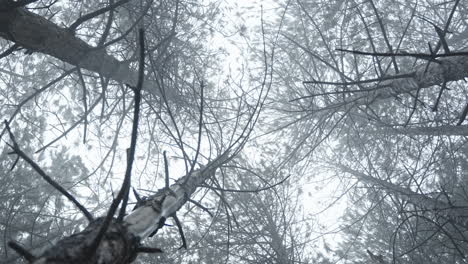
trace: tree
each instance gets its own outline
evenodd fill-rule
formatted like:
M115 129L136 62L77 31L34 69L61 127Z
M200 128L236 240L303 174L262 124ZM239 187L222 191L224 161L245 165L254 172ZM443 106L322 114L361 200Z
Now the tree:
M6 250L7 241L21 255L37 263L73 256L75 261L130 263L140 252L168 252L164 255L139 257L141 262L227 262L334 263L462 263L467 252L466 137L467 94L463 80L467 75L466 28L466 4L461 1L315 1L311 0L279 1L259 11L259 27L252 26L249 20L231 26L227 21L239 19L221 15L230 9L215 1L113 1L105 2L0 1L1 75L2 113L8 118L2 137L10 146L3 153L3 167L15 167L12 173L3 169L5 213L1 215L5 259L12 259L12 252ZM231 70L226 50L209 45L233 35L232 43L248 40L239 53L249 62ZM319 217L336 206L344 209L339 228L326 230ZM42 250L30 250L55 237L62 239ZM330 195L325 205L317 203L318 193ZM40 174L50 185L36 178L30 180L28 174ZM60 143L78 138L82 140L58 147ZM135 203L133 211L126 210L128 202ZM188 251L175 251L181 243ZM329 239L328 234L339 234L336 240ZM314 183L313 191L302 187ZM174 227L162 228L167 221Z
M73 15L56 19L56 13L79 15L73 11L74 6L58 6L55 2L34 4L24 7L34 1L1 1L2 20L1 37L14 44L2 52L2 62L6 67L5 75L14 78L5 81L5 92L14 91L15 96L7 99L12 105L10 117L5 123L12 154L25 161L45 180L66 197L87 219L89 224L74 222L68 233L61 233L66 237L41 252L32 252L12 240L9 246L31 263L131 263L139 252L158 253L160 249L141 246L141 241L162 228L167 218L175 218L186 248L181 224L175 213L195 195L195 191L208 179L214 179L216 171L232 159L241 151L254 127L268 89L265 82L258 87L258 96L246 98L251 94L242 94L235 99L224 99L226 91L216 89L212 83L204 80L216 69L215 56L205 56L206 48L199 40L209 31L205 29L194 31L197 27L206 25L207 21L216 19L217 9L216 3L200 4L178 1L159 2L143 1L139 5L130 1L85 3L78 3L78 9L90 10L85 16L80 14L73 23ZM42 121L37 129L39 138L52 136L46 132L51 128L59 132L55 138L38 149L45 159L54 159L53 173L57 173L55 159L48 150L57 142L76 132L75 128L83 127L82 140L92 148L95 141L104 153L93 172L80 174L73 184L82 183L94 175L104 176L102 181L98 178L99 187L103 187L114 174L101 171L117 167L119 161L126 161L123 183L115 197L105 197L95 208L98 214L104 212L104 217L96 219L76 197L32 159L24 149L16 127L38 127L37 120L26 119L22 112L29 113L34 99L53 109L43 111L56 117L56 124L51 123L48 114L41 115ZM158 148L164 145L178 154L172 159L185 169L174 173L185 175L170 184L169 160L164 153L164 187L140 200L132 212L125 214L130 193L131 179L135 179L136 169L132 169L134 160L149 153L162 153ZM34 58L32 65L43 65L38 60L49 62L52 67L39 68L28 78L16 74L14 59L19 48ZM120 138L123 133L131 133L131 139L126 158L118 154ZM27 89L32 76L40 76L49 81L32 93ZM17 232L10 237L16 240L33 239L35 232L25 235ZM147 144L146 153L141 154L137 147L137 140ZM63 201L57 201L53 217L57 217L63 207ZM33 68L26 63L19 66L28 74ZM152 155L147 161L162 161L162 155ZM56 77L48 77L62 67L64 73ZM94 192L100 191L90 183L83 186ZM134 41L135 28L140 28L139 41ZM71 25L64 29L59 23L67 23ZM82 86L81 90L73 88L71 84ZM22 161L12 160L13 167ZM111 41L106 40L113 35L119 35ZM59 83L67 88L59 91ZM152 180L154 186L156 177L153 171ZM33 225L43 220L36 218ZM139 173L145 173L145 164ZM76 233L75 228L84 229ZM133 112L133 118L126 117ZM11 221L4 225L9 227Z
M288 12L277 58L280 64L277 68L274 109L282 113L282 118L274 125L277 133L295 135L287 139L291 149L289 161L305 168L324 167L333 172L334 177L345 186L355 186L354 191L349 193L351 203L343 225L347 240L338 247L336 260L374 263L381 255L386 263L430 263L423 260L437 259L441 262L459 263L465 254L466 215L463 211L466 205L464 151L466 142L463 124L466 117L466 94L462 80L467 76L465 65L467 60L463 38L465 30L465 5L460 0L448 3L387 1L335 1L324 3L317 1L298 1L284 1ZM460 214L458 223L447 214Z

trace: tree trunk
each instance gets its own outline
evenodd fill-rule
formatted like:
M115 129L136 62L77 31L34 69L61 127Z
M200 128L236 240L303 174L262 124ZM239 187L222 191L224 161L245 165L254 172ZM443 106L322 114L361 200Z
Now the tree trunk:
M99 74L105 77L110 78L118 82L126 83L136 87L137 81L137 71L130 69L128 63L121 62L112 56L107 54L104 47L93 47L77 37L70 30L61 27L41 16L31 12L23 8L18 8L8 11L0 11L0 37L13 42L29 50L46 54L70 64ZM147 78L144 82L144 90L158 96L161 94L152 81ZM173 101L176 97L176 92L168 89L165 93L166 98ZM0 7L4 6L8 0L0 0Z
M431 127L383 127L379 128L375 131L370 131L370 133L377 134L391 134L395 135L402 134L400 135L419 136L425 136L423 135L432 136L468 136L468 125L459 126L445 125L441 126Z
M126 216L123 222L113 221L109 227L97 250L90 250L93 241L100 229L103 218L100 218L90 223L86 229L78 233L65 238L57 242L57 244L45 251L41 256L36 257L32 264L80 264L84 263L95 264L112 264L116 263L120 264L131 263L136 257L139 251L140 241L145 239L152 233L162 227L166 219L174 215L194 192L198 186L202 184L205 180L214 175L216 169L229 160L228 153L225 153L207 165L207 166L181 178L168 188L164 188L157 191L157 193L147 198L143 204Z
M446 82L462 80L466 77L468 77L468 56L452 56L438 59L438 62L430 62L429 66L425 63L417 67L414 72L409 74L413 76L408 78L408 73L401 75L405 78L392 79L384 80L377 84L379 88L370 92L371 97L362 97L362 93L347 99L347 101L353 101L357 104L367 105L377 99L384 99L391 98L397 95L415 91L419 89L428 88L435 85L440 85Z

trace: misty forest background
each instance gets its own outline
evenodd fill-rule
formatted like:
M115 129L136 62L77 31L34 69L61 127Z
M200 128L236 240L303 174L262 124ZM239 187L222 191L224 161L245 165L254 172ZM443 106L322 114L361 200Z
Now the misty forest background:
M144 47L144 73L136 144L130 188L126 193L129 200L128 214L137 202L133 189L142 197L150 196L163 187L201 168L224 153L231 156L200 184L178 212L188 249L179 249L182 242L175 222L171 218L157 234L142 241L145 246L160 248L164 253L138 253L137 263L465 263L468 252L468 121L468 91L465 79L468 75L468 2L456 0L342 0L330 1L308 0L241 1L131 0L81 1L73 0L5 1L0 2L0 116L8 123L20 149L95 216L105 216L121 188L127 166L136 108L134 95L140 59L139 48ZM12 241L37 257L60 240L84 229L89 222L73 203L39 175L38 170L19 156L5 124L1 127L0 190L0 263L27 263L8 242ZM144 32L144 43L137 42L140 27ZM167 174L163 152L167 155Z

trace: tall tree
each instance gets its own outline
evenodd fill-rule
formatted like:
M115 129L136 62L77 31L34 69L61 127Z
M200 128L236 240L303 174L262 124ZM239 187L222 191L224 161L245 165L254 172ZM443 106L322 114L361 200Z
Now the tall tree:
M430 258L458 262L465 254L466 214L464 210L467 202L463 191L466 187L464 153L466 142L463 123L466 117L466 92L462 80L467 76L466 67L467 56L463 40L465 30L466 6L461 0L448 3L409 1L335 1L327 2L298 0L283 2L289 9L280 43L281 51L277 51L277 68L274 109L283 114L273 129L282 135L295 135L286 139L291 148L288 161L310 168L322 166L333 172L338 182L357 186L348 198L368 210L356 208L352 202L344 226L348 235L337 259L357 262L368 261L375 263L382 254L384 263L416 263L414 252L425 255L421 263ZM402 240L411 235L411 243Z
M32 173L27 177L40 177L58 191L54 206L49 204L50 199L40 199L31 204L32 223L31 232L26 233L23 226L11 232L13 219L17 215L18 205L12 199L23 200L24 195L12 189L5 199L10 209L4 229L4 242L31 263L131 263L139 253L160 253L160 249L142 246L141 242L162 228L167 218L174 218L186 248L186 243L181 220L175 215L185 203L196 197L201 185L213 183L217 176L216 172L239 153L249 138L269 90L265 81L255 88L253 97L240 88L240 95L230 99L230 87L216 87L210 78L219 71L216 54L203 42L213 36L211 21L219 21L219 7L216 2L198 3L179 1L148 1L72 2L62 5L52 1L2 1L0 5L2 25L0 36L5 39L2 60L3 113L8 116L2 135L13 158L9 163L13 169L23 168L18 174ZM86 152L94 167L87 172L77 156L67 156L67 150L56 153L51 149L64 139L78 136L87 147L82 148L77 141L70 151ZM132 186L154 192L137 199L135 209L129 213L128 206ZM46 241L50 236L59 237L58 241L36 250L25 249L42 244L36 240ZM36 131L32 138L23 139L20 129L28 130L31 126ZM52 228L49 218L62 219L58 228ZM87 218L76 222L76 208ZM4 254L7 262L15 260L5 248ZM31 153L35 151L41 155L42 160L38 163ZM35 196L46 198L44 190ZM27 118L31 113L37 114L39 118ZM28 164L33 171L24 171ZM202 209L200 202L191 201ZM265 64L270 60L265 52ZM65 216L62 211L74 212ZM44 166L51 161L53 166ZM121 170L123 177L118 177Z

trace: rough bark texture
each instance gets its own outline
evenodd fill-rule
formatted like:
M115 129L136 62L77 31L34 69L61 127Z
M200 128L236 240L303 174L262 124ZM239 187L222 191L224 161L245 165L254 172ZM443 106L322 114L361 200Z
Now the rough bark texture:
M136 258L140 241L146 238L153 232L163 226L165 220L174 215L187 200L195 191L197 187L214 174L217 168L229 160L229 155L226 153L209 163L203 168L195 171L179 179L172 185L168 188L161 189L155 194L146 198L144 202L127 216L122 223L114 221L108 229L95 254L90 254L90 247L101 225L103 217L91 223L85 230L65 238L57 242L56 245L47 250L32 263L35 264L64 264L68 263L73 264L83 263L94 264L121 264L130 263Z
M197 187L201 185L206 179L212 176L217 168L227 161L228 157L227 152L210 163L205 167L181 178L168 188L161 189L155 194L146 198L144 202L124 219L129 225L129 231L142 239L147 238L151 233L160 228L166 219L174 215L179 209L195 191Z
M91 46L84 41L75 36L70 30L61 27L42 17L23 8L18 8L8 11L0 11L0 37L15 43L34 52L39 52L49 55L69 64L91 71L95 72L119 82L126 83L135 86L137 82L137 72L129 67L128 63L123 63L106 53L105 48L96 48ZM151 80L145 80L144 89L155 95L160 95L159 91ZM175 91L165 91L167 98L173 101L176 96ZM5 5L6 0L0 0L0 7Z
M99 231L104 218L99 218L88 225L86 229L78 233L65 238L58 242L55 246L48 249L38 258L32 264L61 264L68 263L72 264L93 263L114 263L118 264L131 263L136 257L139 244L139 239L128 231L125 223L112 222L94 255L91 251L90 247L95 237Z
M435 85L440 85L446 82L461 80L468 76L468 56L455 56L438 59L438 62L431 62L428 67L426 62L418 67L412 73L413 77L385 80L378 84L380 88L370 92L373 96L369 97L362 97L362 95L358 95L347 99L349 101L353 101L357 104L367 104L376 99L382 99L391 98L397 95L415 91L419 89L428 88ZM407 76L408 74L403 75Z
M442 84L443 82L456 81L461 80L468 76L468 56L454 56L445 58L438 59L438 62L431 62L428 67L426 62L415 69L413 78L398 79L390 80L385 83L393 87L397 91L405 92L421 88L427 88L436 85Z

